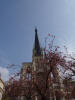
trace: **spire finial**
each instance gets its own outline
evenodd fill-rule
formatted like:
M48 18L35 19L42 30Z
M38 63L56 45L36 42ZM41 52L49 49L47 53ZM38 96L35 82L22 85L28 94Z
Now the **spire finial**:
M37 32L37 28L35 28L35 35Z

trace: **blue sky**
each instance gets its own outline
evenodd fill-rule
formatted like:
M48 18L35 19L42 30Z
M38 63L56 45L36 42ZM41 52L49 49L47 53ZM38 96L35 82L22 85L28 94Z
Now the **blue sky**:
M25 61L26 62L31 61L32 59L32 51L34 40L35 35L34 30L37 26L39 38L42 45L44 44L44 38L50 33L56 36L56 41L55 39L56 44L62 47L64 45L66 45L68 47L68 51L70 52L74 52L75 48L74 41L75 43L75 0L0 0L0 66L5 66L8 64L20 64Z

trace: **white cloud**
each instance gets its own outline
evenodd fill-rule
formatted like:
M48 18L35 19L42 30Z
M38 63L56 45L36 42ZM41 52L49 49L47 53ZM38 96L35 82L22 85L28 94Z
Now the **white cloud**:
M2 80L7 81L9 78L9 72L7 68L1 67L0 66L0 71Z

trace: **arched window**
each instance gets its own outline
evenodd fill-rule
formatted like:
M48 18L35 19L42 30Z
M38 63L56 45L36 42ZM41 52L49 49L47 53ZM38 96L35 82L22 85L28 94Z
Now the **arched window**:
M27 80L31 80L31 73L27 73L26 76Z
M31 76L32 68L31 70L30 66L28 66L26 72L26 78L27 80L31 80L32 74Z

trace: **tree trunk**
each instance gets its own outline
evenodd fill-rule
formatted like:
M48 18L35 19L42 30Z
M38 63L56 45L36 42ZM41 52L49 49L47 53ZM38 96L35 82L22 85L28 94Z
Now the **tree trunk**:
M46 96L42 96L41 100L49 100Z

